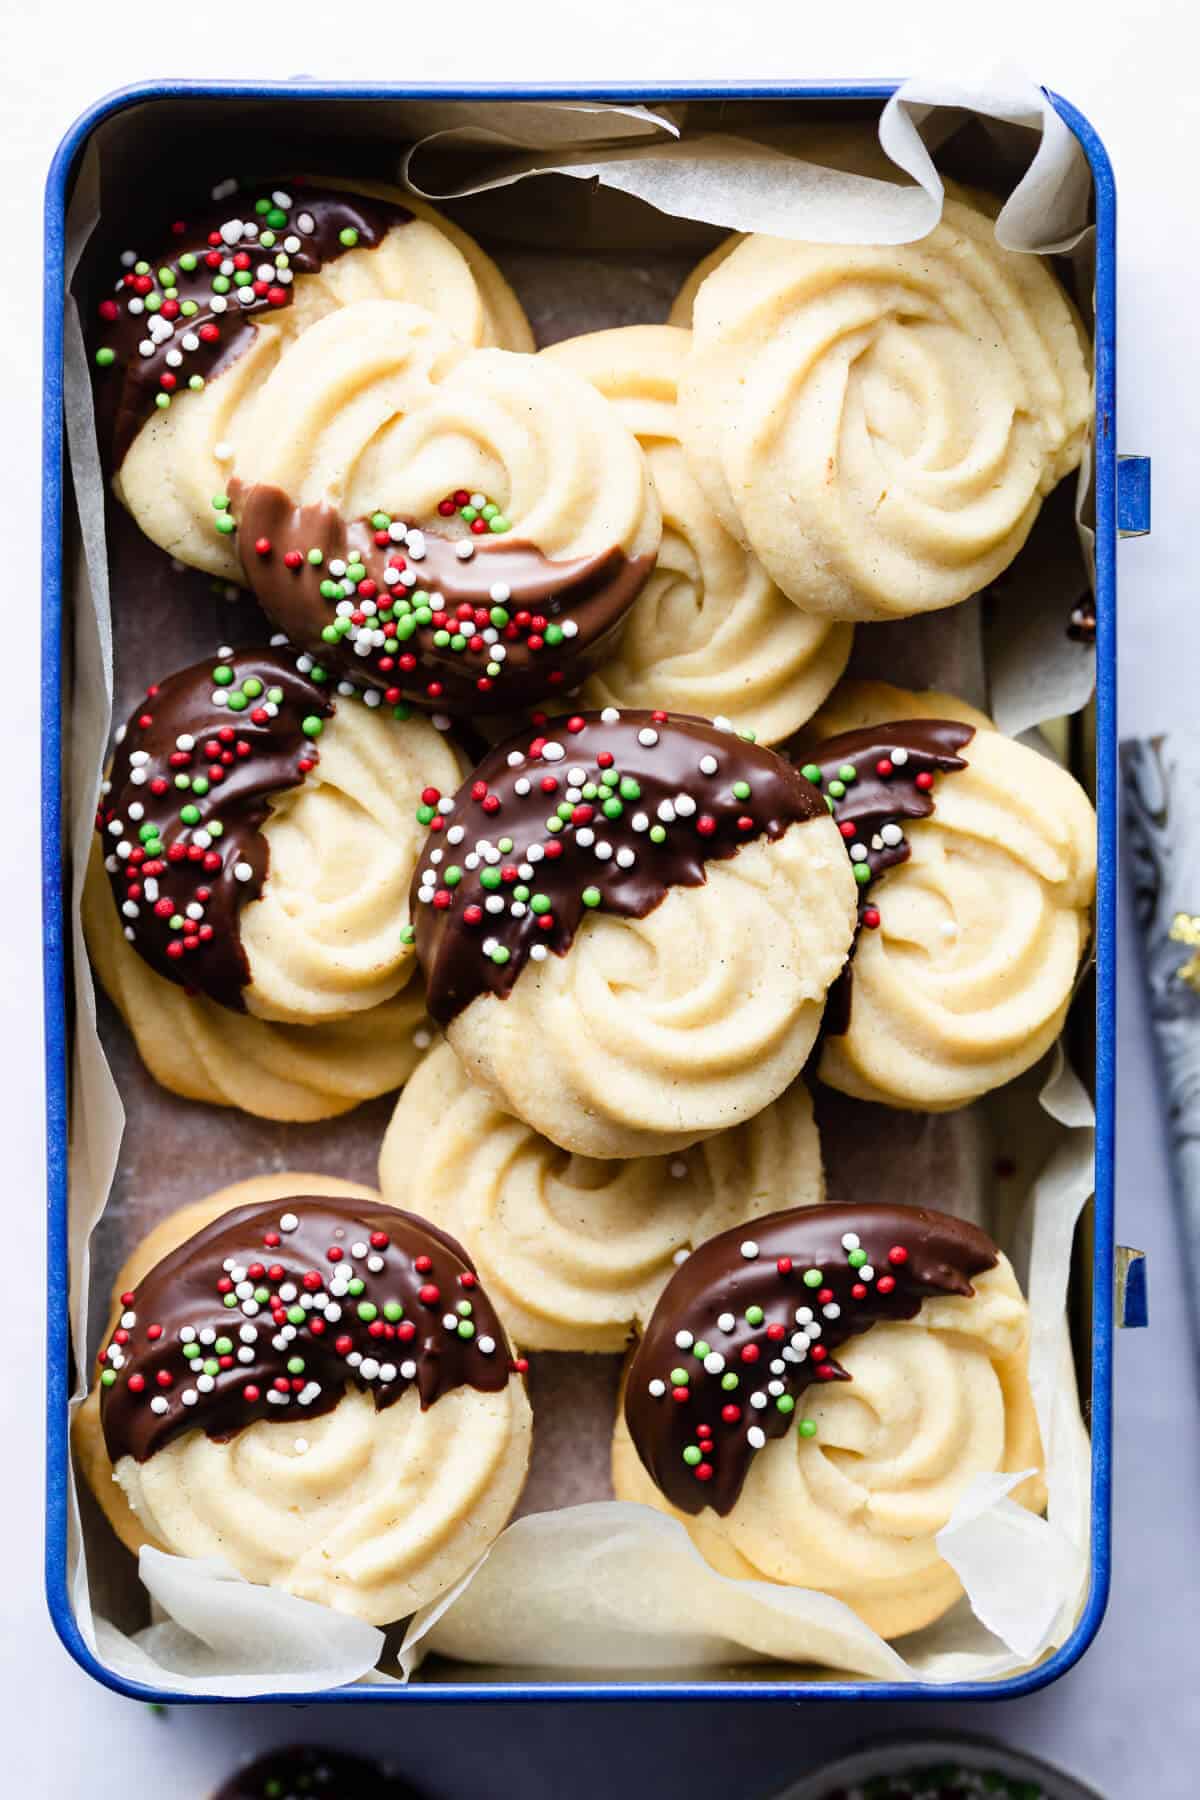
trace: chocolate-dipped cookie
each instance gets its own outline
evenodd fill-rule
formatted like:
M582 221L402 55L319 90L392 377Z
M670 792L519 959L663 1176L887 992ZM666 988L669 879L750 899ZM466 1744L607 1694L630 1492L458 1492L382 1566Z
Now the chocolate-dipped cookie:
M180 559L228 580L242 580L236 547L213 528L212 497L220 493L263 384L286 346L328 312L372 295L427 306L464 345L529 350L533 345L523 311L496 267L472 239L425 204L384 185L284 179L221 183L202 204L148 234L152 241L122 254L108 290L93 303L88 329L102 456L112 472L115 491L150 538Z
M877 683L844 683L806 729L796 760L827 798L859 883L859 932L853 957L831 995L823 1026L821 1079L857 1097L930 1111L958 1106L1010 1080L1037 1061L1060 1032L1088 935L1095 878L1095 815L1079 783L1048 757L997 732L986 717L947 694L916 694Z
M956 1576L937 1554L936 1537L973 1477L984 1472L1038 1468L1042 1459L1027 1375L1028 1313L1009 1264L986 1234L965 1221L923 1209L869 1202L777 1213L712 1239L690 1255L670 1279L629 1365L613 1451L617 1497L648 1502L681 1518L704 1556L724 1574L821 1589L841 1598L886 1638L900 1635L938 1618L961 1592ZM1040 1508L1045 1490L1036 1476L1016 1491L1025 1505Z
M520 1490L528 1458L531 1419L513 1350L465 1251L451 1237L414 1215L384 1206L370 1190L327 1178L283 1174L254 1178L183 1210L155 1230L121 1274L93 1394L81 1413L76 1442L83 1467L119 1535L133 1550L147 1542L186 1556L224 1555L245 1577L383 1624L399 1619L449 1586L504 1525Z
M151 685L121 730L101 797L83 907L88 946L98 975L125 1018L155 1078L179 1093L279 1119L325 1118L400 1084L415 1065L427 1024L411 947L404 942L411 877L423 835L415 814L427 784L458 780L460 764L449 742L422 716L407 718L330 678L322 666L282 642L242 651L223 646L215 657Z
M613 408L582 379L545 361L495 350L468 350L428 311L388 301L365 301L322 320L291 346L265 386L233 462L216 523L235 530L245 573L266 612L294 641L387 696L453 715L504 713L573 688L611 649L653 566L661 532L659 508L641 450Z
M739 1123L776 1098L798 1074L815 1036L826 991L842 964L854 926L854 882L838 836L818 791L775 753L702 719L609 709L552 720L497 747L454 796L430 793L422 814L431 831L414 879L413 926L430 1007L470 1076L502 1106L566 1149L598 1157L663 1153Z

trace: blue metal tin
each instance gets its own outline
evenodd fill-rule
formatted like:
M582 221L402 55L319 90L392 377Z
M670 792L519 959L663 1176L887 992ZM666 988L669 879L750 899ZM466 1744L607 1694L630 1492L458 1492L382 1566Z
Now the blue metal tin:
M61 579L64 477L63 366L66 214L72 179L90 136L103 122L127 108L175 99L361 102L412 99L465 101L602 100L653 105L692 100L886 101L899 85L895 81L683 83L664 86L577 84L326 84L302 79L275 83L165 81L129 87L97 102L66 133L51 164L46 193L43 481L42 749L44 978L46 1029L49 1260L46 1585L50 1615L64 1646L82 1668L109 1689L146 1702L215 1703L219 1697L160 1690L116 1676L94 1656L79 1630L69 1593L67 1562L70 1468L68 1414L72 1361L68 1314L68 972L71 943L64 919L61 724L63 668ZM305 1701L368 1704L621 1700L777 1701L1006 1699L1037 1691L1069 1671L1095 1639L1108 1601L1111 1561L1112 1379L1115 1267L1113 1194L1116 973L1116 550L1118 538L1118 460L1116 448L1116 195L1109 155L1094 128L1071 104L1053 93L1049 98L1088 156L1094 187L1096 223L1095 329L1096 695L1096 796L1099 836L1096 1011L1096 1190L1092 1217L1090 1423L1092 1451L1090 1584L1083 1612L1067 1642L1038 1667L1003 1681L941 1684L819 1680L656 1679L644 1682L423 1681L411 1687L361 1685L307 1695ZM1126 461L1120 493L1123 530L1148 529L1149 480L1133 480ZM257 1700L296 1704L294 1693L267 1694Z

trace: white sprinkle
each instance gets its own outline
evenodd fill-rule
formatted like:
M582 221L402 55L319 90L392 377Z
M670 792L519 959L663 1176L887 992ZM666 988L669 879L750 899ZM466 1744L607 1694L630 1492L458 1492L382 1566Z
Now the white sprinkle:
M374 1380L380 1373L380 1364L375 1358L364 1358L359 1365L359 1374L367 1381Z
M903 842L903 832L897 824L888 824L882 827L880 834L883 844L890 846L894 846Z
M835 1303L830 1303L823 1307L823 1316L828 1319L833 1320L841 1316L841 1307Z
M767 1404L767 1395L762 1392L756 1392L750 1396L750 1405L756 1409L761 1410L765 1408Z
M613 707L605 707L601 713L601 719L603 723L612 724L618 722L620 717L620 713L618 709Z
M694 1343L694 1334L684 1328L676 1333L674 1341L677 1348L685 1350L690 1349Z
M725 1369L725 1359L719 1352L711 1352L704 1360L703 1367L708 1374L719 1374Z
M412 1360L407 1360L400 1365L400 1373L401 1377L407 1380L411 1380L416 1374L416 1363Z
M279 1221L279 1227L282 1232L286 1233L290 1233L296 1230L299 1224L299 1218L293 1213L290 1212L283 1215Z
M530 949L529 953L532 960L539 962L545 960L549 953L546 945L542 943L535 943Z
M192 1389L187 1389L182 1392L180 1397L183 1405L189 1407L196 1404L199 1396L196 1390Z
M678 817L691 817L696 811L696 801L688 794L678 794L675 800L675 809Z
M675 807L671 801L665 799L659 803L657 810L657 817L664 823L673 823L676 816Z
M495 1348L495 1340L489 1336L485 1335L480 1337L477 1341L477 1347L482 1354L490 1354L494 1352Z
M507 757L507 766L512 767L519 767L525 760L523 753L517 749L509 753Z
M151 1411L158 1415L166 1414L168 1408L168 1401L160 1395L151 1400L150 1405Z
M298 215L295 221L296 230L305 234L311 234L315 228L315 223L312 215L306 211Z
M445 1329L452 1332L457 1330L458 1318L454 1313L449 1313L443 1316L442 1323Z
M867 860L869 853L867 847L860 843L850 845L850 857L852 861L859 862L863 862Z
M653 729L648 727L640 730L638 734L638 743L644 747L653 747L659 742L659 734Z
M849 1232L844 1234L841 1240L842 1246L847 1251L854 1251L861 1247L861 1240L857 1233Z
M250 881L254 872L252 867L248 862L240 861L234 865L233 872L236 880L243 883Z
M650 1381L648 1385L648 1391L653 1398L660 1398L666 1393L666 1385L664 1381L656 1378Z
M649 816L644 812L640 811L633 815L631 821L632 829L638 832L644 832L649 826Z
M727 732L731 732L735 729L730 719L723 715L719 715L714 718L713 723L717 729Z
M572 619L566 619L561 622L561 628L564 638L572 639L578 635L579 627L578 622Z
M765 1433L758 1426L753 1426L748 1429L746 1436L748 1445L755 1450L763 1448L766 1442Z
M895 767L903 767L907 762L909 758L909 753L907 749L903 748L893 749L889 754L890 759Z
M551 740L544 745L542 752L543 759L549 762L561 761L565 755L565 751L562 745L556 741Z
M701 773L707 775L712 775L717 773L719 765L716 757L710 754L701 757L698 767Z
M726 1333L730 1333L735 1329L736 1323L735 1315L730 1312L725 1312L718 1316L718 1327Z
M630 847L621 847L616 854L616 861L619 867L624 868L632 867L637 859L634 852Z
M496 604L502 604L511 598L511 586L505 582L499 581L492 584L490 591L490 597Z
M467 561L473 557L475 546L471 540L460 540L455 547L455 554L460 561Z
M673 1256L673 1262L676 1266L680 1266L688 1259L690 1252L688 1248L684 1247L676 1251Z
M130 1310L121 1315L120 1323L123 1329L130 1330L136 1325L136 1314Z
M750 1260L755 1259L759 1253L759 1247L756 1241L750 1240L744 1240L740 1246L740 1252L743 1258Z
M577 844L584 848L591 848L595 841L595 833L588 827L579 827L574 834Z
M861 1266L857 1271L858 1280L865 1283L873 1280L875 1275L875 1271L872 1265L868 1264Z
M182 353L178 349L173 349L166 352L165 359L168 367L175 368L181 366L183 359Z
M778 1397L784 1393L784 1384L780 1381L776 1379L768 1383L768 1394L774 1397Z
M797 1324L806 1325L813 1320L814 1314L811 1308L806 1306L800 1306L795 1310L794 1317Z

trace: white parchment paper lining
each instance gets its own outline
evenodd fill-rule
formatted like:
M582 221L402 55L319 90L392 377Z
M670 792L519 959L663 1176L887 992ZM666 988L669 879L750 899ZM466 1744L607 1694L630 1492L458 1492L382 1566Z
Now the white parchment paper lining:
M1069 1634L1086 1584L1090 1453L1079 1411L1065 1309L1074 1226L1093 1185L1091 1106L1060 1056L1039 1101L1059 1129L1057 1147L1030 1194L1014 1253L1027 1282L1032 1320L1031 1379L1046 1455L1049 1515L1039 1520L1006 1499L1017 1475L975 1481L938 1539L967 1596L942 1622L891 1647L830 1596L720 1578L698 1557L681 1526L644 1507L602 1501L527 1517L512 1525L460 1586L411 1622L391 1676L377 1670L386 1642L377 1629L281 1593L252 1586L222 1565L143 1551L139 1570L153 1603L154 1624L131 1637L95 1606L77 1498L71 1494L70 1583L81 1633L114 1673L161 1688L242 1697L285 1691L300 1695L356 1680L406 1680L429 1650L487 1664L567 1670L670 1670L767 1660L882 1678L936 1681L995 1678L1034 1661ZM426 102L411 109L417 143L404 160L411 185L439 197L505 186L537 173L560 172L620 190L678 218L825 241L910 242L938 220L944 189L929 152L965 110L996 132L1017 128L1029 136L1030 165L996 221L999 239L1013 249L1059 252L1086 248L1090 175L1080 147L1038 88L1007 74L970 87L907 82L882 112L878 140L910 185L800 161L760 136L687 133L686 109L540 103L473 108L486 125L460 126L463 110ZM66 337L66 419L81 545L76 576L69 804L76 995L71 1160L71 1325L86 1368L89 1237L108 1200L125 1114L97 1035L94 993L79 922L79 899L111 717L112 643L101 479L82 329L69 307ZM989 643L991 705L1001 727L1015 733L1083 706L1091 691L1092 658L1063 648L1060 626L1033 663L1021 616L1045 617L1049 598L1034 572L1027 591L1006 595L1007 641ZM68 278L95 223L99 186L96 146L89 148L71 206ZM470 181L446 180L466 151L474 161Z

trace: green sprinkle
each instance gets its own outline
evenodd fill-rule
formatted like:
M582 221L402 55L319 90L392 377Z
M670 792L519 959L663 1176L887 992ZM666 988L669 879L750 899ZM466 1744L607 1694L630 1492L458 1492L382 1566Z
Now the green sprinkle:
M155 398L155 405L163 411L171 405L171 396L166 393L158 393ZM233 531L233 521L218 520L218 529L225 529Z
M817 1428L815 1422L809 1419L804 1419L798 1422L797 1430L800 1436L806 1438L810 1439L816 1436Z
M789 1414L794 1410L795 1402L792 1396L785 1394L776 1398L776 1408L780 1413Z
M551 911L551 902L548 896L540 893L535 893L530 902L531 909L535 915L543 915Z
M207 829L212 837L217 838L222 837L224 830L224 826L219 820L210 820L207 826Z
M197 392L202 390L205 384L203 376L195 374L188 378L188 387L190 391Z
M828 785L828 793L836 799L842 798L845 793L845 786L843 782L837 779L832 779Z
M111 366L115 360L115 352L110 348L104 347L96 351L94 360L98 366L103 367Z
M762 1308L756 1305L752 1305L747 1310L745 1314L746 1322L752 1326L757 1326L762 1323L764 1315Z
M501 853L506 855L512 852L514 845L512 838L507 836L499 839L497 846Z
M100 1376L101 1384L106 1387L110 1387L114 1385L116 1381L116 1374L110 1369L105 1369Z
M603 803L602 811L607 818L614 820L621 817L624 811L623 803L615 798L610 798Z
M253 1297L260 1306L268 1304L271 1297L269 1291L266 1287L260 1286L255 1289Z
M852 765L847 764L841 766L838 771L838 777L843 783L847 784L851 783L857 779L857 769Z
M236 1307L239 1303L235 1294L230 1293L225 1295L223 1298L224 1305L228 1308Z
M473 1311L473 1306L471 1301L463 1300L457 1303L456 1310L459 1315L463 1317L468 1317L472 1315Z
M860 1248L850 1252L848 1256L848 1261L851 1267L856 1268L860 1268L866 1264L868 1259L867 1252Z
M485 867L480 873L480 884L491 892L500 889L502 879L500 871L493 867Z
M357 1308L358 1317L365 1323L372 1323L378 1317L378 1309L372 1302L363 1301Z
M347 1290L350 1295L357 1299L365 1290L365 1282L359 1277L354 1277L347 1285Z
M218 665L213 671L213 680L219 687L227 687L232 684L234 677L234 670L229 665Z
M500 945L494 947L491 953L491 960L498 965L505 965L510 959L510 953L508 949Z
M744 781L738 781L733 784L732 789L733 796L740 800L745 800L750 798L751 794L751 789L749 784Z
M378 511L371 515L370 523L374 529L379 530L387 529L391 525L392 520L390 515L382 511Z
M595 783L589 782L582 787L581 791L583 799L587 801L592 801L596 799L598 794L598 790Z
M819 1269L809 1269L804 1272L803 1279L804 1285L811 1288L816 1288L821 1286L824 1280L823 1272Z
M705 1342L701 1340L694 1344L692 1353L697 1360L703 1361L706 1356L710 1353L710 1346Z
M186 252L179 257L179 267L186 272L192 272L196 269L198 260L195 254L190 252Z
M482 508L482 516L484 520L489 522L498 515L499 509L495 504L489 502Z
M258 242L260 247L269 249L273 247L277 240L274 231L268 229L260 232ZM277 257L275 266L286 266L286 259L281 260Z
M820 785L822 780L822 771L818 765L810 763L803 766L801 772L805 779L816 785Z
M346 578L356 584L366 578L366 568L361 562L357 560L349 564L346 573Z
M864 862L858 862L853 865L853 870L856 881L861 885L865 885L871 881L871 871L868 864Z
M651 841L656 844L660 844L666 841L667 834L666 829L661 825L656 825L651 827L648 835Z
M146 310L152 313L156 313L161 309L162 303L162 297L156 293L152 293L146 297L144 302Z
M183 1346L183 1355L188 1361L192 1361L200 1357L202 1353L199 1345L193 1342Z
M203 1373L214 1378L221 1373L219 1361L210 1358L205 1361L203 1365Z
M475 1335L475 1325L470 1319L461 1319L457 1327L457 1334L460 1338L469 1339Z
M415 940L415 929L411 924L407 924L401 928L400 934L401 942L410 946Z
M152 824L147 823L140 826L139 831L139 838L144 843L158 836L158 827Z
M700 1449L690 1444L682 1453L683 1460L688 1466L695 1467L702 1461L702 1455Z
M514 888L513 895L514 899L522 903L527 903L530 898L530 890L526 884L519 884Z
M304 1309L298 1306L292 1306L287 1313L288 1322L294 1325L300 1325L305 1323L307 1315L305 1314Z
M553 623L547 626L544 635L545 642L552 646L557 646L564 640L564 634L561 626Z
M453 887L459 884L462 879L463 873L462 869L456 865L452 865L445 870L441 878L445 886Z
M190 776L180 773L175 776L174 781L174 786L178 789L186 790L190 788L191 784Z
M404 1308L398 1301L392 1300L385 1303L383 1309L384 1318L389 1322L395 1323L403 1318Z
M271 209L271 201L265 197L255 201L255 211L260 217L267 214Z
M219 1356L232 1354L234 1349L233 1341L225 1336L216 1340L214 1348Z
M619 793L623 799L632 801L641 798L641 791L640 786L634 778L626 776L620 779Z
M231 285L229 278L219 274L213 277L212 284L213 291L219 294L224 295L229 292Z
M196 806L189 803L181 809L180 817L182 822L187 825L195 825L199 822L201 815L199 810Z
M357 229L350 227L345 227L339 233L339 241L345 248L353 248L358 244L359 236Z
M583 890L581 897L583 903L586 907L593 908L597 907L601 904L602 896L600 889L594 886L589 886Z
M303 734L311 739L319 738L323 731L323 722L317 715L308 715L303 720L301 726ZM315 668L312 672L315 678L316 673Z
M460 508L459 515L463 521L469 524L474 522L478 515L477 510L473 507L469 505Z
M243 682L243 691L249 698L259 698L263 692L263 684L257 677L251 677Z
M311 548L307 554L307 560L310 565L315 566L320 566L323 562L323 552L318 548Z
M161 267L158 272L158 279L161 285L165 287L170 287L174 285L175 278L174 273L169 267Z
M731 1371L725 1373L721 1379L721 1386L724 1391L734 1391L739 1385L739 1377Z
M266 214L267 225L276 229L284 227L288 223L287 213L280 208L272 206Z
M449 632L444 629L439 629L434 633L433 642L436 648L444 648L448 646L451 640Z
M253 277L250 271L246 270L237 270L232 278L235 286L243 288L252 285Z
M490 615L491 624L499 630L510 623L510 613L502 606L497 605L491 608Z
M288 1371L291 1375L301 1375L304 1371L305 1363L303 1358L297 1356L289 1359L286 1366Z
M672 1386L683 1386L688 1385L690 1378L689 1371L681 1367L676 1367L670 1373L670 1379Z
M510 528L510 522L504 515L496 514L489 522L489 528L492 533L499 534L507 532Z
M244 694L240 690L229 693L227 704L230 711L239 712L246 709L249 703Z

